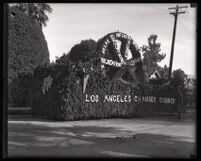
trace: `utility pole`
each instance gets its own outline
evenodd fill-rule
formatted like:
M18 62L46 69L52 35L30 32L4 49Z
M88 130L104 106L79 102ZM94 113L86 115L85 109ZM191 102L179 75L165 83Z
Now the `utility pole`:
M170 10L175 10L169 13L173 15L175 19L174 22L173 34L172 41L171 51L170 62L169 67L168 80L172 79L171 78L172 67L173 61L174 48L175 40L176 32L177 18L179 14L183 14L186 12L184 11L180 11L178 10L182 8L186 8L189 6L180 6L179 8L178 4L176 7L168 8Z

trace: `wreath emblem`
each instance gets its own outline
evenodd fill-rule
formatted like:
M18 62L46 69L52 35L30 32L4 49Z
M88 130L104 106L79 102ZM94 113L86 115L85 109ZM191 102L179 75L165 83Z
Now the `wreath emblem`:
M104 77L108 77L113 80L113 79L117 79L122 81L126 83L127 82L132 81L130 82L142 81L144 74L142 65L142 61L141 57L140 50L136 44L132 39L131 37L126 34L119 32L115 32L107 35L103 38L102 39L98 45L97 54L100 55L101 71L101 72ZM128 75L132 79L128 80Z

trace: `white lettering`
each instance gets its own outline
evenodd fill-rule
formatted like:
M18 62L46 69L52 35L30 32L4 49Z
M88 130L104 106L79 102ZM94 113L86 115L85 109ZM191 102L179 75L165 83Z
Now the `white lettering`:
M159 103L164 103L168 104L169 103L170 104L174 104L175 102L175 98L169 98L159 97Z
M142 96L142 101L145 102L156 102L156 97L152 96Z
M86 97L85 101L88 102L98 102L98 100L99 96L97 95L89 95L91 96L86 95Z

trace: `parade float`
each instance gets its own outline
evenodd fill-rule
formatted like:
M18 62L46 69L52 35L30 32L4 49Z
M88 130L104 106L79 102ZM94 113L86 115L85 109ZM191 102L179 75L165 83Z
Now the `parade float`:
M173 86L163 86L156 84L147 83L143 66L140 50L132 38L126 34L121 32L114 32L108 34L98 41L95 56L90 58L90 61L86 62L62 64L45 67L36 68L33 77L34 83L32 89L32 112L35 117L43 117L58 120L74 120L91 119L114 118L123 118L145 116L153 116L161 114L167 114L175 112L175 92Z

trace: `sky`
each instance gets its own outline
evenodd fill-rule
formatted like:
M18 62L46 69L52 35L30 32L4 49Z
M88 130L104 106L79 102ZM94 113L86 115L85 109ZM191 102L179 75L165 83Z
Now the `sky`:
M49 20L46 27L43 27L43 31L48 45L50 56L50 61L55 61L56 57L60 57L64 53L68 53L74 45L79 43L83 40L92 39L96 41L100 38L112 32L119 31L131 36L135 43L140 47L143 45L147 45L147 39L152 34L156 34L158 37L156 42L161 43L161 52L166 54L166 58L159 63L160 66L169 65L173 30L174 21L174 17L167 8L178 6L188 6L188 8L183 10L186 14L179 14L178 17L176 35L173 65L173 70L181 68L187 74L195 76L196 74L196 9L190 7L190 4L179 3L179 4L174 3L162 4L149 4L127 3L123 4L113 3L109 4L99 3L101 4L93 3L74 3L49 3L53 10L53 13L47 13Z

